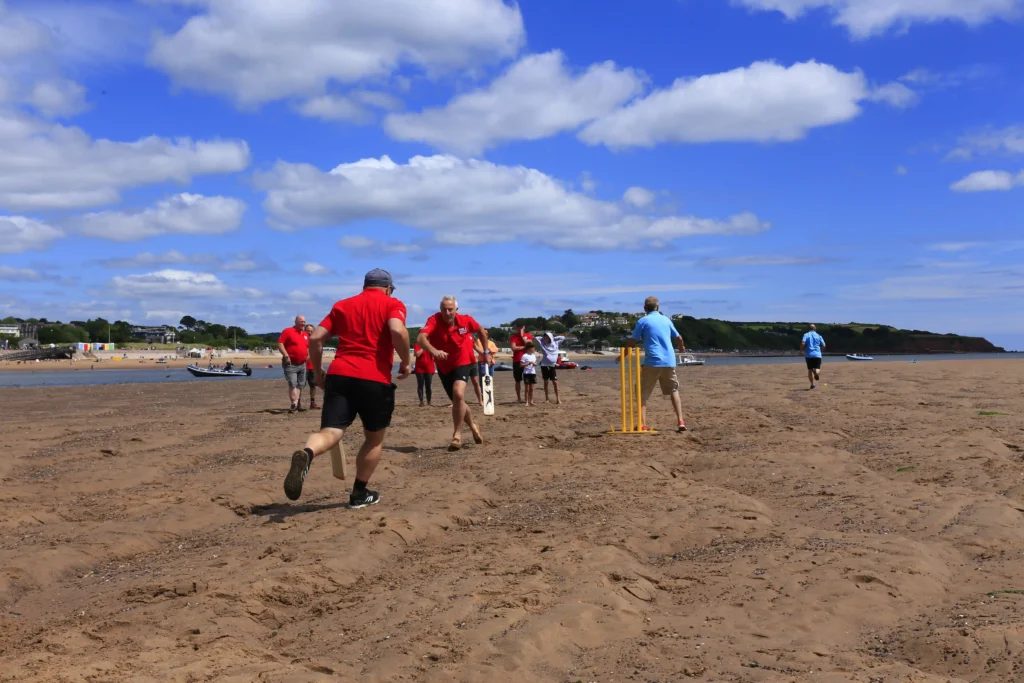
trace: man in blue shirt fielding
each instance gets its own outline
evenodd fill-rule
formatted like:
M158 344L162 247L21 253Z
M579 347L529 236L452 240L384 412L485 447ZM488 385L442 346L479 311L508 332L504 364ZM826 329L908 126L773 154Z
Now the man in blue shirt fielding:
M810 389L814 389L816 385L815 381L820 379L820 371L822 360L822 351L825 347L825 341L817 332L814 324L810 324L810 331L803 336L800 347L804 354L810 382Z
M626 341L627 348L631 348L642 342L645 353L641 374L641 421L643 430L647 430L647 404L656 382L660 384L663 395L670 397L678 422L678 431L683 432L687 430L683 419L678 380L676 372L676 356L672 346L673 339L681 353L686 350L683 339L669 318L659 311L659 300L652 296L645 299L644 308L646 315L637 322L631 338Z

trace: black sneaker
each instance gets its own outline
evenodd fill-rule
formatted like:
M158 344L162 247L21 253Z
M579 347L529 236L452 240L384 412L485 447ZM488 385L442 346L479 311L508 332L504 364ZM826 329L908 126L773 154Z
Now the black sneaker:
M298 405L294 404L292 404L289 410L289 413L295 413L298 409Z
M299 450L293 453L291 466L284 482L284 489L287 497L291 500L297 500L301 495L303 483L308 473L311 464L311 460L305 450Z
M358 509L377 504L380 500L380 496L378 492L367 489L366 488L361 494L353 493L350 494L350 509Z

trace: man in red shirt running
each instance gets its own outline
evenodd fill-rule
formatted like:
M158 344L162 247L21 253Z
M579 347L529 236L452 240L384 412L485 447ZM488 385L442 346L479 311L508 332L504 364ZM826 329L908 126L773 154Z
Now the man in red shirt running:
M486 331L473 317L457 314L458 304L453 296L445 296L440 302L440 312L430 317L420 332L417 340L420 346L436 360L439 378L446 393L452 402L453 435L447 450L456 451L462 447L461 434L463 422L470 428L475 443L482 444L483 438L479 428L474 424L469 407L465 400L466 385L471 381L470 369L476 364L473 335L478 335L483 349L488 349L488 336ZM487 350L483 354L491 353Z
M290 413L300 410L301 394L302 390L306 385L306 364L309 357L309 335L305 332L306 321L304 316L300 315L295 318L294 326L285 329L280 336L278 342L278 349L282 357L282 367L289 387Z
M363 293L337 302L315 331L310 341L310 351L316 383L325 391L320 431L308 437L304 449L293 452L291 466L283 485L288 499L297 500L313 459L329 450L342 439L345 431L359 415L364 431L364 441L356 457L356 476L350 498L350 508L361 508L379 503L379 493L368 489L367 485L380 460L385 432L390 425L394 407L396 385L390 381L396 349L400 359L399 379L407 378L411 369L410 346L405 322L406 306L391 294L395 291L391 276L387 271L375 269L365 275ZM338 351L325 376L322 367L323 342L333 336L338 336Z
M518 403L522 403L521 392L521 386L523 379L523 368L521 364L521 359L525 352L525 346L528 341L534 341L533 335L527 333L525 325L519 324L517 332L510 337L510 345L513 351L513 375L515 383L515 389Z

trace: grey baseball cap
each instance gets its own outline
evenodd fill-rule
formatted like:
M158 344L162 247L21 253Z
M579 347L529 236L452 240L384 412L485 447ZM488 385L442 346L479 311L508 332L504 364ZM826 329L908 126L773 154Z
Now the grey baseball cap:
M381 269L374 269L365 274L364 280L364 288L369 287L393 287L392 275L388 271Z

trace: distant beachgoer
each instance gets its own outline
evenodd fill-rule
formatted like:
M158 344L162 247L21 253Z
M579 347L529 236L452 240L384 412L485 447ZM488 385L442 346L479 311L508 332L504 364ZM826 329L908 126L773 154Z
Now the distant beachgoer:
M814 389L816 380L820 380L820 370L822 362L822 350L826 345L824 339L817 333L815 324L809 324L809 330L803 337L800 346L800 350L804 352L810 385L810 389Z
M316 402L316 393L317 387L315 379L314 366L311 357L306 364L306 384L309 386L310 400L309 410L314 410L319 408ZM311 324L307 324L304 329L310 338L315 330L315 326Z
M515 384L515 389L517 397L517 402L522 403L521 390L521 385L523 377L523 369L520 362L525 349L526 342L534 340L533 336L527 333L525 325L519 325L516 333L510 336L510 343L513 353L512 364L513 362L513 376Z
M461 433L463 423L470 428L475 443L483 444L483 436L478 426L473 422L471 410L465 400L465 389L471 378L471 371L475 365L475 355L473 345L473 334L478 335L485 346L489 342L486 330L471 316L458 314L458 304L454 296L444 296L440 303L440 311L430 317L418 335L418 344L435 359L441 384L452 403L453 435L448 447L449 452L459 450L462 446Z
M288 384L291 413L301 410L301 393L306 383L306 364L309 359L309 335L305 332L306 320L304 316L300 315L295 318L294 325L284 330L278 340L278 350L281 355L283 372Z
M379 492L366 488L381 458L386 430L390 426L394 409L396 385L390 381L396 349L400 362L398 379L407 379L411 369L410 346L405 322L406 306L394 296L393 278L387 271L376 269L366 274L362 293L337 302L315 331L310 341L310 351L316 383L325 391L320 431L309 436L304 448L293 453L290 469L283 485L288 499L296 500L300 497L304 480L315 457L328 451L339 442L358 415L363 426L364 440L356 458L356 475L349 502L349 508L362 508L380 502ZM323 343L333 336L339 338L336 354L325 375L322 364Z
M537 358L535 354L536 348L534 341L529 341L525 343L524 352L520 360L523 372L523 380L525 387L525 391L526 407L532 407L536 406L534 399L535 386L537 382Z
M487 375L493 378L494 368L494 358L499 350L496 344L491 340L488 341L488 349L489 353L483 354L483 345L478 337L474 343L474 350L476 354L479 379ZM482 406L484 402L481 395L478 403Z
M542 356L540 364L544 386L545 400L550 402L549 391L549 381L553 386L556 400L556 404L560 404L557 374L557 368L559 357L559 347L565 340L565 336L554 336L549 332L545 332L538 341Z
M676 356L672 348L673 339L680 353L685 351L684 341L669 318L660 312L658 297L650 296L643 302L646 315L638 320L631 338L626 341L627 348L635 347L639 343L643 344L645 355L641 372L641 421L643 430L648 430L647 415L647 405L656 382L660 384L663 395L670 397L678 422L677 428L680 433L687 430L684 422L676 366Z
M417 382L417 393L420 407L431 405L432 395L432 383L433 377L436 373L436 366L433 357L422 348L417 342L414 346L415 363L414 372Z

